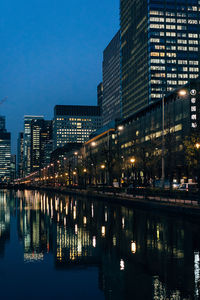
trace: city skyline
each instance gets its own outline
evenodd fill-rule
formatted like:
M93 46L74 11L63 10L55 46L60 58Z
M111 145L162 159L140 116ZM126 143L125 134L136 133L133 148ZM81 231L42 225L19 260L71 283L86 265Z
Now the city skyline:
M6 116L8 130L12 132L12 152L16 153L17 147L17 138L18 134L23 128L23 119L24 115L44 115L45 119L53 119L53 109L56 104L96 105L97 101L96 88L98 84L102 79L102 63L103 51L111 39L119 28L119 2L108 3L104 0L100 3L97 1L88 1L83 5L80 0L78 4L80 9L77 13L76 7L77 3L68 5L62 0L59 7L54 1L50 5L46 6L46 2L38 4L29 0L29 4L22 0L22 10L11 0L6 3L1 3L1 10L3 13L1 20L1 32L2 46L0 52L1 57L0 86L0 99L8 97L4 103L0 106L0 114ZM88 17L84 18L87 12Z

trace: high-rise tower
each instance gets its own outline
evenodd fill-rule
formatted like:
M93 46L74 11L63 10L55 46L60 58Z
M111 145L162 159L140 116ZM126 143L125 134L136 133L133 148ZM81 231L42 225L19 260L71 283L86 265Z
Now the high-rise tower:
M24 116L24 142L23 161L23 168L24 174L25 176L31 173L31 146L32 145L31 138L31 130L32 122L35 120L43 120L44 117L42 116ZM38 138L37 136L36 139Z
M103 87L102 110L102 119L103 127L109 123L117 118L119 119L121 116L121 89L120 84L121 86L120 77L120 31L118 31L106 48L103 53Z
M199 76L200 50L199 46L200 22L200 2L197 0L178 0L174 1L164 0L120 0L121 26L121 49L122 85L122 107L123 117L127 117L151 103L160 99L164 93L166 94L194 79Z
M5 118L4 116L0 116L0 182L6 182L10 181L11 171L11 134L8 132L7 131L5 125Z

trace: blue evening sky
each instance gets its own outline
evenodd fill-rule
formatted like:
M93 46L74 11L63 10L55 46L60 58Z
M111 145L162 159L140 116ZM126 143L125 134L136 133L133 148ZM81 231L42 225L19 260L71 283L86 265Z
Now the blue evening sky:
M6 116L7 128L12 134L12 140L13 150L16 151L16 140L19 131L23 130L23 116L31 114L38 115L44 115L46 119L52 119L54 104L65 104L96 105L97 100L96 91L97 85L102 79L102 52L119 28L119 0L17 0L5 0L0 2L0 100L8 95L7 100L0 107L0 114Z

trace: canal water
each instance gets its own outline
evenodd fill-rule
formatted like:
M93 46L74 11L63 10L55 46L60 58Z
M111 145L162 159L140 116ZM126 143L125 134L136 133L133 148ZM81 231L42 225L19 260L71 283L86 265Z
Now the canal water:
M168 215L159 211L141 210L92 199L32 191L0 191L0 299L44 299L96 299L121 300L125 299L144 300L160 300L199 299L200 287L200 220L176 215Z

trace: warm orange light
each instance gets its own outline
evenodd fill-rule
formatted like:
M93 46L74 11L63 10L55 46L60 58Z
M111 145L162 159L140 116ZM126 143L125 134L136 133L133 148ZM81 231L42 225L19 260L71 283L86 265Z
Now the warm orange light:
M101 169L105 169L105 165L102 164L101 167Z
M183 89L179 91L178 94L178 95L184 97L182 96L186 96L187 92L187 91Z
M198 150L200 147L200 143L196 143L195 146Z
M101 230L102 237L105 237L106 231L106 229L104 225L103 227L102 225Z
M132 163L136 162L135 161L135 158L131 158L130 161Z
M131 242L131 251L134 255L136 252L136 243L132 241Z
M87 171L87 169L85 167L83 171L85 174Z
M125 128L121 125L119 127L118 125L118 130L121 131Z

